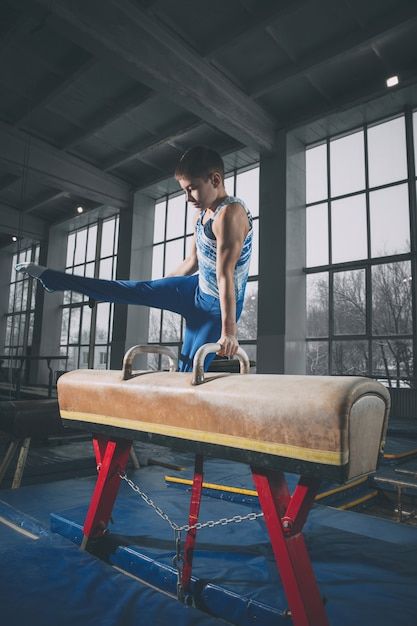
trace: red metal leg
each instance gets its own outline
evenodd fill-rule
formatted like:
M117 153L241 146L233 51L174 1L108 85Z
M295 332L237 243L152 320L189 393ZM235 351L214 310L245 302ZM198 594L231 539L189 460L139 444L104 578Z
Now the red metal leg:
M119 474L124 472L129 458L129 453L132 443L131 441L121 440L114 441L110 440L101 440L101 443L95 444L96 458L99 453L101 456L101 467L98 475L96 485L90 503L83 529L84 537L81 546L84 549L89 539L103 535L110 519L113 506L121 480ZM105 446L105 453L101 453Z
M203 479L203 455L196 455L195 462L195 469L191 496L188 525L195 525L198 521L201 499ZM190 529L187 533L184 549L184 562L181 579L181 586L183 594L188 592L191 578L193 554L195 545L197 529Z
M317 481L309 481L302 478L292 497L290 497L283 472L269 472L252 468L253 477L279 572L289 605L294 626L329 626L323 603L301 530L302 526L313 503L318 486Z
M96 460L97 472L101 467L102 461L106 450L108 439L101 437L94 437L93 440L93 447Z
M314 503L320 484L319 480L301 476L288 505L287 509L282 517L283 525L286 531L290 531L294 534L301 532L310 510Z

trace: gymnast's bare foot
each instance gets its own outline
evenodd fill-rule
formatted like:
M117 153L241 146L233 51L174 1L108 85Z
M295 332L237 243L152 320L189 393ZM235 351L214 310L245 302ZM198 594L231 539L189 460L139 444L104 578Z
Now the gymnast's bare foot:
M34 263L28 262L24 262L23 263L19 263L15 266L16 272L21 272L30 276L34 278L39 278L42 274L47 268L43 266Z

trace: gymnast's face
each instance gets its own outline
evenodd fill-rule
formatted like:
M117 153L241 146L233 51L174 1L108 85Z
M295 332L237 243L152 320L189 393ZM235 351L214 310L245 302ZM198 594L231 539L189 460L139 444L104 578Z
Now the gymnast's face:
M178 182L185 193L187 198L187 202L193 204L195 208L201 211L210 208L211 205L215 203L221 190L221 177L216 171L207 177L207 179L200 177L187 178L183 177L178 178Z

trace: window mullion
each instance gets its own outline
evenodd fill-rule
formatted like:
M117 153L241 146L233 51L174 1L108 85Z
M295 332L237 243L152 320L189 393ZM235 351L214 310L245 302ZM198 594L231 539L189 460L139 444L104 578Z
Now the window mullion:
M365 287L366 291L365 300L366 312L365 310L366 326L366 331L368 346L368 374L371 374L373 369L372 365L373 361L372 328L372 271L369 263L365 269ZM371 258L371 239L372 235L371 231L370 214L369 174L368 131L367 125L364 128L364 153L365 175L365 191L366 213L367 241L367 258L369 262Z
M332 261L332 226L331 203L331 176L330 153L330 139L327 139L326 145L327 163L327 198L328 220L328 254L329 264L331 267ZM328 297L328 322L329 326L328 335L328 344L327 348L328 356L328 363L329 373L331 373L333 365L332 361L332 349L333 331L334 327L333 320L334 311L333 304L333 272L329 271L328 274L328 284L329 288Z
M88 368L93 370L94 366L95 338L96 334L97 314L97 303L91 310L90 336L89 339L88 362ZM102 242L103 219L98 218L97 227L96 246L94 264L94 278L99 278L100 263Z
M410 225L410 235L411 259L412 292L413 340L413 376L415 382L417 378L417 209L416 186L416 175L415 162L414 143L413 136L414 132L413 123L413 114L411 110L407 109L405 115L406 142L408 177L409 213Z

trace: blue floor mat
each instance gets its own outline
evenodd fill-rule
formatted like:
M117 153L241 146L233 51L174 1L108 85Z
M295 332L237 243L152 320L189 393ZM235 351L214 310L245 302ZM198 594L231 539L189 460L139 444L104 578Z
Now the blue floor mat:
M305 536L321 592L327 599L326 607L331 624L335 626L393 626L401 615L401 626L417 626L417 529L361 514L341 511L322 506L315 506L305 527ZM206 609L216 611L235 624L280 624L275 616L287 607L264 525L263 519L198 531L193 573L198 579L198 590ZM173 531L149 507L123 484L114 509L114 523L111 527L112 545L105 558L114 563L130 561L132 568L140 566L142 575L146 576L145 562L166 567L165 572L171 572L174 549ZM65 533L65 525L81 526L94 485L94 479L87 478L2 492L3 500L46 524L51 511L63 526L60 531ZM166 469L158 467L147 467L129 474L175 522L182 524L187 520L189 493L168 487L164 479ZM205 479L210 482L226 481L234 485L248 486L249 469L239 464L210 460L205 465ZM201 521L248 513L247 505L204 497L200 517ZM229 592L231 602L219 603L218 587ZM14 562L17 569L25 567L23 554ZM88 584L79 569L80 585ZM172 585L172 577L165 575L166 585ZM180 464L186 465L188 458L182 457ZM247 608L246 614L241 610L244 604Z
M149 624L156 626L165 626L171 622L187 626L222 626L226 622L211 617L195 609L186 607L173 598L154 590L116 570L86 552L82 552L73 544L59 536L48 532L32 519L0 501L0 593L1 623L5 626L21 626L26 623L32 626L133 626Z

